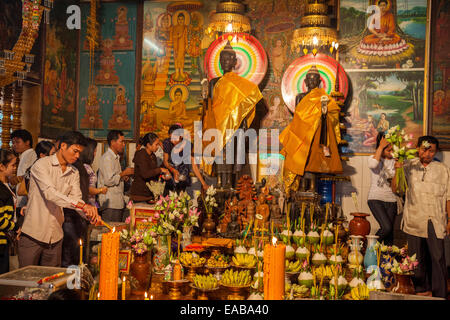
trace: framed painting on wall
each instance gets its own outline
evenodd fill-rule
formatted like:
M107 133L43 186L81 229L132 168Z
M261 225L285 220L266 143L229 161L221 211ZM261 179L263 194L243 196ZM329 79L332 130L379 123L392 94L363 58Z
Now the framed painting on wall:
M431 3L431 34L429 92L428 99L430 107L428 133L439 139L441 150L450 150L450 61L449 57L450 43L450 2L443 0L433 0Z
M140 56L138 52L140 45L138 37L140 11L138 3L134 2L101 2L97 12L97 20L99 24L99 45L92 55L89 50L89 44L86 39L87 31L87 20L90 14L90 3L81 3L82 19L80 42L80 59L79 104L77 122L77 127L84 135L97 139L106 139L108 131L114 129L121 130L127 140L134 139L136 132L136 122L135 113L139 91L138 80L136 75L140 65L136 63Z
M75 29L71 30L67 28L65 19L57 18L66 15L66 9L74 2L69 0L55 2L54 8L50 12L50 23L45 26L45 56L42 86L42 101L41 128L40 137L55 139L63 132L75 129L75 124L77 105L78 51L79 31Z
M347 154L372 154L375 150L377 133L399 124L408 134L413 134L413 141L425 133L424 119L427 114L427 100L425 96L427 83L425 84L427 59L425 49L429 40L427 36L427 0L340 0L339 29L340 34L339 59L350 79L351 87L350 99L347 100L345 123L347 130L343 138L350 143L341 150ZM375 27L368 27L371 23L375 23Z

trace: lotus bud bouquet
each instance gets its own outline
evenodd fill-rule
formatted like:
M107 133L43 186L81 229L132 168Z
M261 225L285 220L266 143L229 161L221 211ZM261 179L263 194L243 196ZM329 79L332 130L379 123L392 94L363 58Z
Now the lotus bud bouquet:
M154 237L157 235L152 231L140 229L134 230L130 232L126 229L120 232L120 240L130 246L134 253L134 254L139 256L144 254L149 251L151 251L155 241Z
M169 192L169 195L165 197L161 196L155 205L155 209L159 211L153 217L156 221L155 229L154 232L160 235L168 235L178 230L179 227L184 226L189 226L198 225L197 223L199 214L196 207L193 206L189 195L185 191L178 194L174 192Z
M391 267L391 272L394 273L404 275L412 275L414 270L416 269L418 265L418 261L416 259L416 255L415 253L412 257L408 256L404 257L402 261L400 263L395 259L394 258L392 269Z
M393 146L393 151L392 155L395 160L402 163L407 159L412 159L416 157L417 149L411 148L412 144L410 140L412 139L412 135L407 135L404 130L400 130L400 126L398 124L397 126L390 128L385 135L385 139ZM405 193L408 187L403 167L396 169L395 175L396 187L396 192L401 194Z
M218 205L215 199L216 191L216 189L212 186L211 186L207 189L205 198L203 194L202 197L203 202L206 212L206 213L211 214L213 213L214 208L218 206Z

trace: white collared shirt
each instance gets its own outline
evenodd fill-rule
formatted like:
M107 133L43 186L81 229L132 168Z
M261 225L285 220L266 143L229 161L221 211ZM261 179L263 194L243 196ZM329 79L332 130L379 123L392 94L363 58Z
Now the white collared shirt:
M17 169L17 176L24 176L26 172L27 169L32 166L35 161L37 160L37 156L35 151L32 147L23 152L19 157L19 163ZM17 199L17 207L22 207L26 206L28 198L27 196L18 196ZM19 183L16 187L16 193L18 190L20 185Z
M99 202L101 209L111 208L114 209L123 209L125 205L124 196L124 183L120 176L122 171L120 163L120 156L114 153L110 147L101 157L98 172L98 189L105 186L109 189L106 194L99 194Z
M83 203L78 169L71 165L67 165L65 172L62 172L62 168L55 153L54 155L42 158L35 162L31 170L30 182L27 208L22 229L23 233L41 242L48 243L55 243L63 238L63 232L62 225L64 221L63 207L74 209L77 203ZM84 215L79 211L82 216Z
M438 239L443 239L445 235L447 222L446 204L450 199L450 170L445 164L435 161L433 161L424 167L418 158L405 163L404 167L408 185L408 190L406 194L406 198L402 223L402 230L411 235L424 238L428 238L427 225L428 220L432 221L435 232Z

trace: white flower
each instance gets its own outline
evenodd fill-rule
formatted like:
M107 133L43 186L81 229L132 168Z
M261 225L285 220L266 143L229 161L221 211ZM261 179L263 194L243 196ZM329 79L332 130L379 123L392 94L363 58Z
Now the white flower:
M390 133L386 133L388 134L385 134L385 139L390 139L391 138L391 134Z
M403 128L401 131L401 135L404 136L405 134L405 132Z
M401 149L396 145L394 143L393 148L394 153L399 153L397 152Z
M408 135L404 135L403 140L404 138L405 143L406 142L410 141L410 139Z
M431 146L431 144L427 141L423 141L421 145L422 146L426 148L432 147Z

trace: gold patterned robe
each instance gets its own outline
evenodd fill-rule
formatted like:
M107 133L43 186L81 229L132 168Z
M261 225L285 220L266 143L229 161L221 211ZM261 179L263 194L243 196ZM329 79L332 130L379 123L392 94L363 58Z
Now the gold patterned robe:
M219 141L219 151L223 148L233 135L235 131L239 128L243 120L247 118L247 125L250 126L255 116L255 106L263 97L257 85L233 72L228 72L218 80L214 87L213 95L212 108L207 109L203 125L203 131L214 128L218 129L220 134ZM203 168L206 173L211 175L212 171L212 165L203 164ZM227 129L231 129L232 134L227 134ZM207 145L211 142L204 142Z
M287 188L294 183L297 176L303 176L305 171L323 173L342 173L343 170L337 146L341 140L339 125L339 116L340 108L332 98L321 88L315 88L302 99L297 106L292 122L283 131L280 135L279 139L283 147L281 154L285 157L284 168L284 178ZM323 95L327 96L329 100L328 105L327 120L328 146L331 154L330 158L325 156L322 149L319 144L320 136L321 117L322 113L320 100Z

